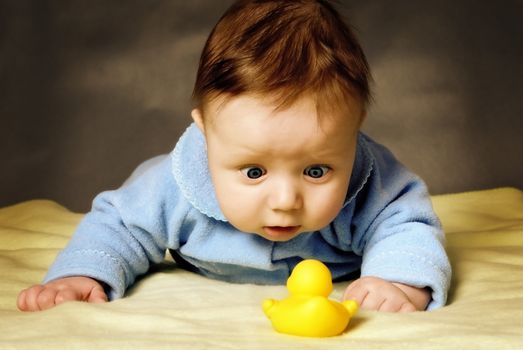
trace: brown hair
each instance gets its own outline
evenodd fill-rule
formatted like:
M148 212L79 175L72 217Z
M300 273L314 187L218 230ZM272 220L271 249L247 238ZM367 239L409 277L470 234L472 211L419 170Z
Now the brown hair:
M257 94L275 97L279 108L289 106L304 94L311 94L315 97L317 108L338 108L343 104L347 105L349 96L358 99L365 111L371 98L369 83L370 75L368 64L363 51L355 36L332 5L326 0L241 0L234 3L221 18L212 31L204 47L200 60L193 96L194 101L200 108L214 98L224 94L228 96L235 96L245 93Z

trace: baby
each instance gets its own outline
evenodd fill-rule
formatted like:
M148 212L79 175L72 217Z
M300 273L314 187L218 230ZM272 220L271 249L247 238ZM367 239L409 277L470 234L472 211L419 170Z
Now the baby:
M179 266L209 277L237 283L283 284L296 264L306 258L318 259L327 264L336 280L354 280L346 289L344 298L357 300L363 309L396 312L434 309L445 305L451 270L444 248L444 236L423 181L400 164L389 151L359 131L366 114L370 98L368 64L358 41L330 3L325 0L245 0L234 3L218 22L208 38L201 57L194 92L193 123L180 139L170 155L154 159L142 165L120 189L102 193L95 198L92 209L81 222L69 244L57 257L42 285L36 285L20 292L17 306L24 311L44 310L66 301L103 302L123 296L126 289L153 264L162 262L168 249Z

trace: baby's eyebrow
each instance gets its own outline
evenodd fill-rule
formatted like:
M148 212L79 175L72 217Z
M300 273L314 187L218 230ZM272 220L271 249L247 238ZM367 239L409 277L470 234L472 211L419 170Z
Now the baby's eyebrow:
M253 157L263 155L268 153L270 152L265 152L250 146L244 146L242 147L237 149L233 151L232 155L239 157Z
M316 152L312 153L309 154L311 158L318 159L318 160L325 159L329 159L335 157L337 157L341 155L340 151L333 148L324 148Z

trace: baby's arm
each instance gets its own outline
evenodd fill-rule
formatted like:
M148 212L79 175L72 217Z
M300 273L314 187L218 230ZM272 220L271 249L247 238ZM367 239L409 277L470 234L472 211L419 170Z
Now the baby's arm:
M392 283L377 277L366 276L358 279L351 283L347 288L344 295L344 299L351 299L357 301L362 309L390 312L408 312L425 310L431 298L430 290L426 288L418 288L399 283Z
M372 172L367 177L365 186L355 200L355 208L351 224L351 250L362 257L361 277L378 277L386 282L381 287L386 288L384 293L375 288L373 294L368 288L366 280L358 281L355 287L362 283L361 288L371 294L395 295L401 299L407 299L418 309L432 310L445 304L451 273L451 267L444 248L445 237L438 219L432 207L430 197L426 186L422 180L399 163L389 151L368 139L364 139L373 157ZM431 295L426 306L425 297L429 291Z
M115 191L104 192L96 197L93 203L93 208L83 219L65 249L59 253L44 279L43 285L34 286L20 293L18 304L21 310L38 310L48 308L63 301L72 300L95 301L100 300L99 296L103 293L103 300L107 299L111 300L122 297L127 287L133 283L137 276L147 272L151 263L160 263L164 258L166 249L178 249L177 235L183 222L179 217L184 218L186 205L178 205L182 200L171 172L171 162L163 162L135 179L127 185ZM88 276L92 277L73 277L69 276Z
M107 296L102 285L97 281L88 277L67 277L52 281L43 285L35 285L20 292L17 302L18 308L22 311L38 311L48 309L67 301L83 301L95 303L107 302Z

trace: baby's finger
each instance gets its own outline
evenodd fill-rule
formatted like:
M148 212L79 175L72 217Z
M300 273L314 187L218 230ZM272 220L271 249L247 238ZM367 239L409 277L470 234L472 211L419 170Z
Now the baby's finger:
M371 310L375 311L379 310L381 306L386 300L385 298L375 293L369 293L362 302L360 306L362 310Z
M361 306L364 300L368 294L369 293L368 289L359 287L354 283L350 285L349 285L345 291L343 298L343 300L353 300L355 301Z
M387 312L398 312L401 308L403 304L403 301L399 301L396 299L391 299L389 298L384 301L379 307L378 311Z
M37 299L39 294L45 288L41 285L35 285L25 290L25 303L26 307L25 311L39 311L40 309L38 305Z
M29 311L27 308L26 298L27 296L27 290L25 289L20 292L17 299L17 306L20 311Z
M43 288L38 295L36 300L38 305L39 310L45 310L50 308L54 306L55 304L55 299L57 292L54 288Z
M416 307L411 303L409 302L405 302L400 308L398 312L405 313L417 311Z
M103 303L108 301L108 299L106 294L101 286L100 286L93 288L89 296L87 301L89 302L96 303Z
M81 296L76 293L73 290L69 289L63 289L58 292L55 296L54 302L56 306L57 305L58 305L68 301L81 301Z

